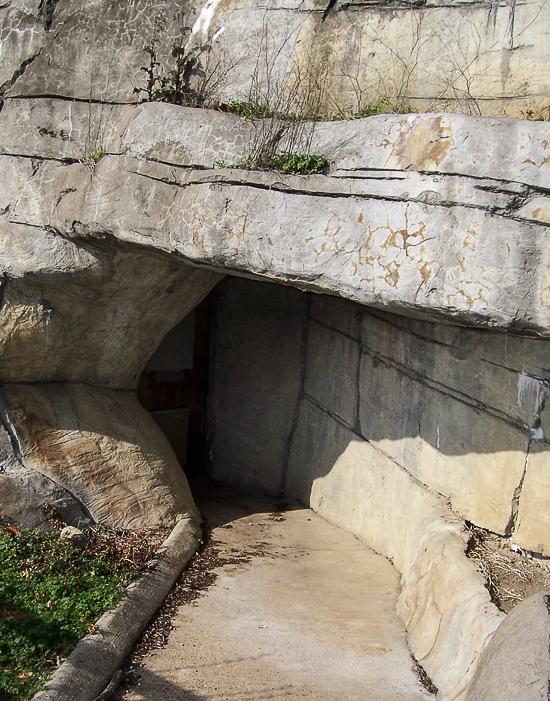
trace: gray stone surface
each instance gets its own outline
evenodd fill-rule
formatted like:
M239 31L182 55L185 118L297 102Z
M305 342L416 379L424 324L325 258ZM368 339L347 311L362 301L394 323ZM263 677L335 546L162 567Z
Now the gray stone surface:
M326 154L331 163L330 177L285 175L211 168L217 157L231 161L241 156L251 124L225 114L205 113L201 130L197 111L157 103L111 110L102 105L80 105L78 109L70 102L45 100L21 119L21 100L6 103L0 119L0 139L10 181L0 225L10 261L33 231L48 231L48 239L41 244L53 257L69 247L68 240L79 248L99 238L227 272L242 272L339 294L361 302L395 311L519 331L550 332L546 266L548 231L544 190L550 181L545 162L546 125L454 115L382 116L318 126L311 148ZM85 157L91 147L105 149L106 155L96 164L62 161ZM100 138L86 147L86 121L102 125ZM427 161L424 152L431 142L441 144ZM476 151L483 134L485 159ZM148 133L147 125L158 122L160 126ZM75 132L69 138L74 111ZM32 266L25 260L19 273Z
M536 701L547 701L550 684L550 655L549 651L550 631L550 593L540 592L517 604L508 615L494 635L481 658L478 669L466 696L466 701Z
M216 292L215 330L208 428L210 456L214 477L225 482L249 485L278 494L284 487L284 467L288 460L289 439L295 419L302 383L304 339L307 316L308 296L291 288L276 288L272 285L233 278L227 286L222 283Z
M448 110L478 114L521 116L524 112L547 107L550 86L548 80L549 53L543 29L548 22L548 5L541 0L494 7L478 0L462 2L431 0L413 6L400 0L336 3L328 14L326 0L273 0L259 5L255 0L214 1L134 0L122 3L112 0L39 2L35 0L13 0L0 8L0 29L4 47L0 55L0 92L25 96L60 95L82 100L126 102L137 100L133 90L146 84L140 68L149 61L142 48L152 40L155 17L165 15L168 29L158 37L158 60L168 68L170 44L182 25L195 28L190 44L199 45L220 30L224 31L214 43L214 60L204 60L206 70L221 64L222 95L229 99L248 97L252 83L261 99L266 95L268 82L280 89L299 77L307 89L317 88L312 97L327 114L353 111L386 97L395 109Z

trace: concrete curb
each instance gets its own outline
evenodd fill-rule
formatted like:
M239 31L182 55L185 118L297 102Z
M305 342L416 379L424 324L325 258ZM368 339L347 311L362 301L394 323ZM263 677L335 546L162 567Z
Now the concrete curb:
M176 525L169 536L158 551L157 568L129 586L124 597L117 607L105 613L97 620L95 632L81 640L67 659L56 671L43 690L33 697L33 701L94 701L104 690L129 653L141 633L199 546L201 533L194 520L185 515Z

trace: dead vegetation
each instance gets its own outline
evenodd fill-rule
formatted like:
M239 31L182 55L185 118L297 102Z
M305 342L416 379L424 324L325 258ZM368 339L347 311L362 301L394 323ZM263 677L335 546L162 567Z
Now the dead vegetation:
M492 600L499 609L507 614L521 601L539 591L550 591L550 566L547 562L515 546L507 539L472 525L469 529L471 535L466 555L477 564L479 570L484 577Z

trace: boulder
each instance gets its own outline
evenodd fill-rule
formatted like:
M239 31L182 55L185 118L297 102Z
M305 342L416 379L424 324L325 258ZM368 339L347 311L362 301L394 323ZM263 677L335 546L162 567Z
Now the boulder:
M508 615L494 634L482 656L477 671L469 688L465 701L547 701L550 684L550 592L539 592L518 604Z

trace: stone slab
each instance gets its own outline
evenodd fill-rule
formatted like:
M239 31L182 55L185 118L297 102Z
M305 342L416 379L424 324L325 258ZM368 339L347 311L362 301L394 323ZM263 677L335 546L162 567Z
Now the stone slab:
M481 659L478 669L466 696L466 701L545 701L548 697L548 691L550 683L550 660L549 649L550 627L550 593L540 592L515 605L492 638Z
M5 385L3 391L5 402L2 408L2 419L10 428L11 440L16 444L21 463L29 469L34 469L72 496L91 520L115 528L140 528L162 524L172 525L178 516L187 515L198 523L201 517L194 504L186 478L167 440L151 417L138 403L134 393L109 390L80 384L52 383L44 385Z
M362 357L360 384L361 397L360 402L361 434L430 488L447 497L455 510L466 519L495 532L505 533L511 524L514 493L522 478L530 436L526 433L458 398L428 386L420 377L412 379L405 371L366 353Z

